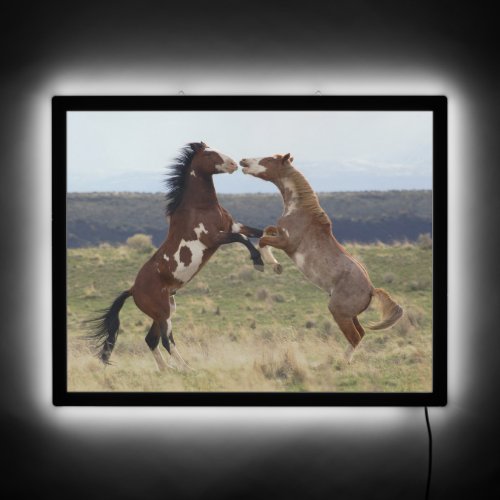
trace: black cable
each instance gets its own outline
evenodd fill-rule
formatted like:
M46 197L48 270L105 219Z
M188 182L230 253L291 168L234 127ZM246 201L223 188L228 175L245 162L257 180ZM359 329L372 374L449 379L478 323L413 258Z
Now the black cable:
M428 412L428 408L426 406L425 408L425 415L428 432L429 440L429 447L428 470L425 500L428 500L429 496L430 483L431 479L432 463L432 435L429 420Z

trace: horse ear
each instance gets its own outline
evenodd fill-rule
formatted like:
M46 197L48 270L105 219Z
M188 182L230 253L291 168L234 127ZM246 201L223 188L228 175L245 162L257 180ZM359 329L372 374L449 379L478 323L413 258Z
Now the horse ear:
M200 144L203 149L206 149L208 147L207 144L206 144L202 141L200 141Z
M194 142L190 144L190 145L193 151L197 152L201 150L202 149L206 148L206 146L203 142L197 143Z
M282 162L285 163L285 162L290 160L290 153L285 154L282 158Z

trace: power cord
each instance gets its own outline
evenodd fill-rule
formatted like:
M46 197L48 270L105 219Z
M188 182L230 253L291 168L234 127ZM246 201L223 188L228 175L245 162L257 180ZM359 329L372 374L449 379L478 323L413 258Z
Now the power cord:
M429 493L431 477L432 465L432 435L429 420L428 409L425 405L425 415L428 433L429 439L429 447L428 470L427 479L426 492L425 499L428 500L429 498Z

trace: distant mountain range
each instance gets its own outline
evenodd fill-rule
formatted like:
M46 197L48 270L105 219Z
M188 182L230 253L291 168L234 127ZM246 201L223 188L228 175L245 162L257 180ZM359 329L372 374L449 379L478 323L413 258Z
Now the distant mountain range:
M346 191L405 190L432 190L432 162L420 158L416 152L414 156L398 158L401 163L389 163L384 159L373 159L369 160L355 159L330 161L301 161L300 170L308 180L314 190L332 192ZM167 165L162 168L124 168L116 172L103 169L97 174L90 175L92 167L75 172L71 170L68 180L69 192L90 192L96 189L103 192L123 191L152 192L161 190L168 170ZM248 194L253 193L276 193L276 187L259 179L244 175L239 171L231 175L215 176L214 181L218 193Z
M318 194L322 207L333 221L333 232L339 241L368 243L379 241L388 243L401 240L416 241L420 234L432 233L432 190L393 190L388 191L332 192ZM93 246L105 242L113 244L124 243L128 237L138 233L150 234L158 247L166 237L168 226L164 213L165 197L163 193L68 193L67 198L67 247ZM261 228L275 223L283 208L281 196L277 194L218 194L219 202L232 214L234 219L248 225Z

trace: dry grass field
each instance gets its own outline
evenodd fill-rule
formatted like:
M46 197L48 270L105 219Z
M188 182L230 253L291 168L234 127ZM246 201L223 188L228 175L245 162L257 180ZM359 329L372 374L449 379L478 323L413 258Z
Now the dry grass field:
M432 390L432 252L429 242L424 238L418 243L346 245L347 250L366 266L375 286L385 288L404 308L405 314L400 322L390 330L368 331L349 366L342 356L348 344L327 310L328 296L305 280L285 254L275 250L275 255L284 267L283 274L276 276L268 266L263 274L253 269L246 248L236 244L220 248L204 269L176 295L177 311L173 317L173 330L178 349L193 371L178 370L172 359L172 369L160 373L144 339L151 322L129 299L120 313L121 329L111 358L112 366L105 366L96 358L94 346L80 337L87 333L84 322L109 305L119 293L132 285L137 271L153 250L128 245L116 247L104 244L99 247L68 250L68 391L88 392L124 391L128 392L225 391L241 392L254 391L393 392L426 392ZM360 316L361 325L379 318L378 311L372 306Z

